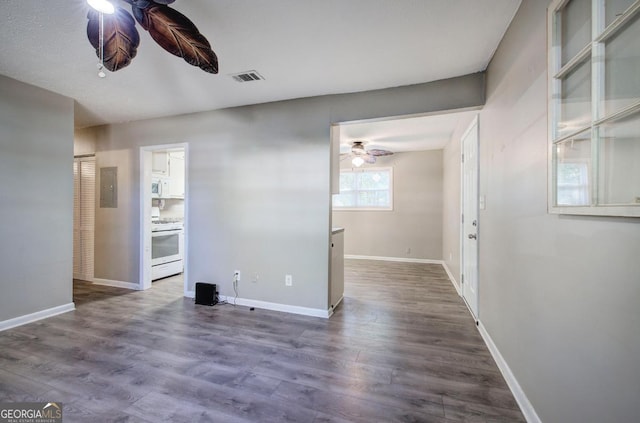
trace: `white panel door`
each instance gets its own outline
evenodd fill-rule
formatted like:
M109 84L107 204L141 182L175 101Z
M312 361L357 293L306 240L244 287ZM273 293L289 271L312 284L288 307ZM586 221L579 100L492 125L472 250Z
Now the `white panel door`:
M462 252L462 289L463 297L476 320L478 319L478 199L478 169L479 165L478 156L478 118L476 117L461 139L462 161L462 238L461 242Z

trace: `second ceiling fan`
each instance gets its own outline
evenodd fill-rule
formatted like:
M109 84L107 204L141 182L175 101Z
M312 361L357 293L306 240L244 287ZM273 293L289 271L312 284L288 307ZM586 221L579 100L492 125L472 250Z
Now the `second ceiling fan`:
M365 149L365 141L353 141L351 147L351 151L348 153L341 154L341 161L351 156L352 160L352 164L357 167L359 167L365 163L372 164L376 162L376 158L380 156L388 156L394 154L393 152L387 150L377 149Z

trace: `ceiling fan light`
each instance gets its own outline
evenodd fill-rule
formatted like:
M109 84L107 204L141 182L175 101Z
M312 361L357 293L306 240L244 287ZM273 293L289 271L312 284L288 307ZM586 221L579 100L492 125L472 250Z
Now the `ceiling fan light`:
M113 4L108 0L87 0L87 2L91 7L100 12L107 14L112 14L115 12L115 8Z
M364 154L366 153L364 145L359 141L357 141L353 143L352 150L355 154Z
M358 156L352 159L352 164L357 167L363 166L361 165L364 164L364 159Z

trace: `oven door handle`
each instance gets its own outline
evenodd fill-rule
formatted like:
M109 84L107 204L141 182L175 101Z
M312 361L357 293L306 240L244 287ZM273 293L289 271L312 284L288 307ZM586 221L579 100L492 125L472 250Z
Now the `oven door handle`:
M172 235L181 234L183 233L183 229L172 229L170 230L166 230L152 231L152 236L161 236Z

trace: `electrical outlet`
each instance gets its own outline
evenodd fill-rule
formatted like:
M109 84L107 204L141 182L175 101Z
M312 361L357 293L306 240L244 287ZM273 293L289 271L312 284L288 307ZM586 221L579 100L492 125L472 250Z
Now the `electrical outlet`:
M285 278L285 285L288 286L292 286L292 275L286 275Z
M241 278L241 272L239 270L235 270L234 273L234 280L237 282L239 282Z
M254 283L258 282L259 278L259 274L257 272L253 274L252 282L254 282Z

